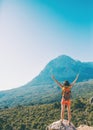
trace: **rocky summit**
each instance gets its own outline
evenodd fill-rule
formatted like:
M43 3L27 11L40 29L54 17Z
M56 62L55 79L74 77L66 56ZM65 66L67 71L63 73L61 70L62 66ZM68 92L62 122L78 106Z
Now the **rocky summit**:
M71 123L69 126L67 120L64 120L63 123L63 125L61 121L62 120L57 120L59 121L54 122L48 126L47 126L46 130L77 130L73 124Z
M63 121L63 125L61 121L62 120L57 120L59 121L54 122L48 126L47 126L46 130L93 130L93 127L85 125L81 125L77 128L75 128L75 127L72 122L69 126L68 123L68 121L66 120Z

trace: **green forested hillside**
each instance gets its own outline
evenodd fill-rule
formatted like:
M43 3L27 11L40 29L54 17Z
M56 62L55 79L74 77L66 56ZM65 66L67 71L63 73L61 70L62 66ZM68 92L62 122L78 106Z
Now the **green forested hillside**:
M79 97L83 97L86 98L86 99L91 97L92 95L93 97L93 80L88 80L90 81L80 82L78 83L73 87L72 92L72 96L75 98Z
M42 85L39 85L37 90L37 86L34 86L28 89L22 90L24 89L19 88L16 92L12 90L7 94L5 95L7 96L2 96L0 99L0 108L8 106L9 107L11 107L16 106L20 104L21 105L29 105L42 104L46 104L56 102L61 100L61 91L60 87L57 86L55 82L54 84L44 85L46 84ZM91 98L89 97L93 96L93 80L88 80L90 81L80 82L78 83L73 86L72 91L72 97L73 99L79 97L79 96L87 98Z
M46 126L55 121L59 120L60 118L60 102L54 102L56 103L46 105L28 106L19 106L15 108L6 109L0 110L0 130L45 130ZM78 125L83 124L92 125L93 127L93 105L88 102L90 101L83 98L79 98L79 99L74 100L72 104L72 111L71 109L72 115L72 122L73 122L75 126L80 126ZM67 119L67 113L65 113L65 119Z

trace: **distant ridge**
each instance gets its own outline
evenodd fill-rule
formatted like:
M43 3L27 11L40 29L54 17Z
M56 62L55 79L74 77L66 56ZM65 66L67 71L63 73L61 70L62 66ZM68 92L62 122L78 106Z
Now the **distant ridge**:
M83 62L75 60L70 57L65 55L62 55L55 58L48 63L40 73L39 75L38 75L31 81L25 85L21 87L14 89L6 91L1 91L0 94L0 107L9 106L15 106L21 104L19 105L36 104L49 103L57 101L59 101L61 97L61 93L60 89L54 82L51 78L51 75L55 75L56 79L57 79L61 82L65 81L63 80L69 80L71 83L79 72L80 74L79 78L77 82L82 82L78 84L81 86L83 86L83 90L80 92L79 93L84 96L82 93L84 93L87 86L87 88L89 87L88 95L90 96L93 95L93 62ZM81 95L77 94L78 90L78 86L76 88L74 86L74 90L73 90L75 94L74 96L79 96ZM79 87L79 91L81 88Z

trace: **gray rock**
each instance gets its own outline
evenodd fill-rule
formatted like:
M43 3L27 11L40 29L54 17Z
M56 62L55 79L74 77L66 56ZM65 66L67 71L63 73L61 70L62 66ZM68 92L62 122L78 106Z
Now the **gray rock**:
M67 120L64 120L63 122L64 126L62 125L61 120L57 120L59 121L54 122L48 126L47 126L46 130L76 130L75 126L71 123L71 125L68 125L68 124Z
M93 97L90 98L90 103L93 104Z
M85 125L81 125L76 129L79 130L93 130L93 127Z

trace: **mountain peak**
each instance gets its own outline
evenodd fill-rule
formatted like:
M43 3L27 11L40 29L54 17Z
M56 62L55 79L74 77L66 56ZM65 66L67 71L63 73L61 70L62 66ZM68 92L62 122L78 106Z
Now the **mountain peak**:
M45 68L49 68L50 66L56 68L65 68L63 67L68 68L69 66L69 69L71 65L72 66L76 64L76 61L69 56L65 55L61 55L57 57L48 63Z
M73 63L76 61L69 56L65 55L61 55L54 59L54 60L58 61L56 62L60 61L64 63L67 62L65 63L70 63L68 62Z
M51 75L53 75L60 81L69 80L71 83L75 77L79 72L80 74L79 81L87 80L91 78L93 75L93 67L88 64L72 59L70 56L65 55L61 55L57 57L50 61L40 73L31 83L32 84L36 84L34 85L38 84L43 83L41 84L45 83L46 84L52 82L51 77Z
M70 56L66 55L61 55L57 57L60 58L72 59Z

